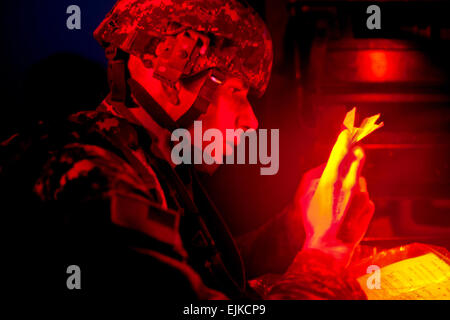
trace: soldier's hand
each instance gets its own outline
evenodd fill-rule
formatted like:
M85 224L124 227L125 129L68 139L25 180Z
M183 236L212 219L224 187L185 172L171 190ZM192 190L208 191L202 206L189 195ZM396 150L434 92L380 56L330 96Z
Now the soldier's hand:
M327 164L312 170L305 175L296 194L296 205L302 216L306 234L304 249L318 249L334 256L343 266L347 265L352 255L354 248L358 245L365 233L374 211L374 204L369 198L367 191L365 179L359 176L365 159L362 147L352 147L349 137L349 131L344 129L339 136L333 148L329 158Z

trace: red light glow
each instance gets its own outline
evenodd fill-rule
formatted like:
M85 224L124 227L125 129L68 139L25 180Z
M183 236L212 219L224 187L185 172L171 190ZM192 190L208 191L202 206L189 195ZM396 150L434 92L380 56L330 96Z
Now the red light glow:
M388 71L389 63L385 51L377 50L371 50L369 51L364 51L360 52L358 57L359 61L358 65L361 78L368 81L385 81Z

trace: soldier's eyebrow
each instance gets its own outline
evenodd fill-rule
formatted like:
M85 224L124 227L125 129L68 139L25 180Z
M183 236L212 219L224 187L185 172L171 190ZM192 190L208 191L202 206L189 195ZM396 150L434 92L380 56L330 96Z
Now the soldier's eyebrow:
M233 87L234 87L237 89L244 91L248 89L248 85L242 80L238 78L230 78L225 82L226 86Z

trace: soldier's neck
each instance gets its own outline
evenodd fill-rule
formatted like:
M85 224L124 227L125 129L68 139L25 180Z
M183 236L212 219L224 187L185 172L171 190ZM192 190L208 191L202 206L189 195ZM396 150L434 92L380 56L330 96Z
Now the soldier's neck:
M159 152L167 162L173 166L175 166L171 160L171 147L170 142L171 132L163 127L159 126L143 108L139 106L133 108L129 108L129 110L139 122L138 124L145 128L149 132L155 137L158 138L153 143L152 148L155 147L157 148Z
M103 110L125 119L134 124L143 127L152 137L152 152L159 157L165 160L173 167L175 166L171 160L171 152L170 139L171 133L167 129L163 128L156 123L146 111L135 102L135 106L131 108L126 107L129 116L121 113L108 102L108 98L102 102Z

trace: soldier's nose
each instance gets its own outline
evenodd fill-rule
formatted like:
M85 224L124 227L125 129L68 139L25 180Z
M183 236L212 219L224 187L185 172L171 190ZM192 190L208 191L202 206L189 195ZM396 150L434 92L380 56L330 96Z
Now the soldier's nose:
M239 115L236 121L236 128L240 128L244 130L252 129L256 130L258 127L258 121L256 117L250 104L249 102Z

